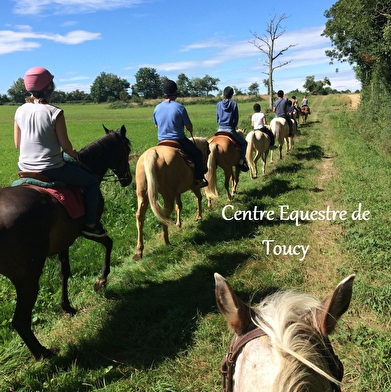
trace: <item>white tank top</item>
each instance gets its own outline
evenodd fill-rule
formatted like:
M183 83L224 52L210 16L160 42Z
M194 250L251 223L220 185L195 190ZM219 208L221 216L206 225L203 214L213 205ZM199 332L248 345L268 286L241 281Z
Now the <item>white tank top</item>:
M62 112L62 109L49 104L42 104L38 103L26 103L18 108L15 113L15 120L21 130L20 148L20 152L18 164L20 170L40 172L49 169L61 167L64 163L61 152L61 147L55 131L56 119L58 115Z

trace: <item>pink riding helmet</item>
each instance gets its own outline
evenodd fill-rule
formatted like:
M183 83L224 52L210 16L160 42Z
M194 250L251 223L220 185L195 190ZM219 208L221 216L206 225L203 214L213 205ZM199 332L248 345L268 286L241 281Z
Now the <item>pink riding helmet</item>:
M24 84L27 91L32 92L37 92L42 90L49 85L49 83L53 80L54 76L46 69L42 67L37 66L32 68L31 68L25 73L24 80Z

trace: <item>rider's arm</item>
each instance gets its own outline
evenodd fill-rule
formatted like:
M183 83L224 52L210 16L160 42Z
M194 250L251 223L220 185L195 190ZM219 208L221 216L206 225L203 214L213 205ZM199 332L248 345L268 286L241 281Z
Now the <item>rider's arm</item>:
M73 147L71 142L68 137L65 119L63 112L62 112L57 116L56 121L56 133L60 144L64 152L74 158L77 158L77 152Z

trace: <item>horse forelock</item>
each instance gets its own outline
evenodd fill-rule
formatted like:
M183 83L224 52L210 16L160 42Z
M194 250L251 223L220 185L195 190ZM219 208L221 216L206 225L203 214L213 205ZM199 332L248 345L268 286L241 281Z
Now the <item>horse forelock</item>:
M277 293L267 298L258 306L253 322L266 332L270 340L272 346L277 352L280 358L280 370L276 378L273 391L280 392L323 391L330 389L330 383L339 384L334 375L330 375L329 363L331 361L323 356L330 354L328 345L321 333L316 318L316 310L321 308L321 302L308 295L292 291Z

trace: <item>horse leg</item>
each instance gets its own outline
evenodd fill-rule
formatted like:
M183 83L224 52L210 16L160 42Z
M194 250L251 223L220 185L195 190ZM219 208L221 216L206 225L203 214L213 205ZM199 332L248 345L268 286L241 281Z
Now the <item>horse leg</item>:
M164 202L164 209L166 217L169 219L170 216L174 208L174 202L176 198L176 196L163 196ZM164 244L168 245L172 245L171 244L169 240L168 229L168 225L162 222Z
M267 151L261 154L262 158L262 172L264 176L266 173L266 167L268 151L270 150Z
M202 196L200 188L193 188L192 190L195 195L197 199L197 214L196 221L198 221L202 220Z
M282 159L283 158L282 153L282 149L283 145L281 144L279 145L279 149L280 159Z
M232 199L236 193L239 180L240 171L236 166L235 168L235 173L233 178L232 176L233 181L232 182Z
M254 158L253 165L254 163L254 171L252 177L253 179L257 178L257 163L261 156L261 154L257 149L256 154Z
M183 204L182 203L180 194L177 194L176 197L176 225L177 227L181 227L181 216L182 208Z
M232 191L232 195L229 190L230 180L232 180L232 188L234 185L234 178L232 168L225 170L225 178L224 185L226 190L227 196L228 201L231 201L233 197L233 193Z
M137 241L137 245L136 252L133 257L133 260L137 262L143 257L144 242L143 241L143 230L146 212L149 202L147 195L144 193L138 197L138 208L136 214L136 223L138 234Z
M31 325L32 311L38 295L39 285L39 280L45 260L45 258L38 260L30 260L30 265L38 266L37 270L30 269L25 275L12 281L16 289L17 297L17 302L12 322L13 326L27 346L33 355L37 360L45 358L49 358L56 354L58 350L54 349L48 349L41 345L31 330Z
M94 291L97 293L102 293L106 287L107 283L107 278L110 272L111 256L113 245L113 241L110 236L106 236L101 238L90 238L95 242L102 244L105 249L105 258L104 263L101 270L101 275L94 283Z
M76 311L70 304L68 296L68 280L70 276L69 250L68 248L58 254L59 264L59 273L61 282L62 292L60 304L63 311L71 315L75 315Z

